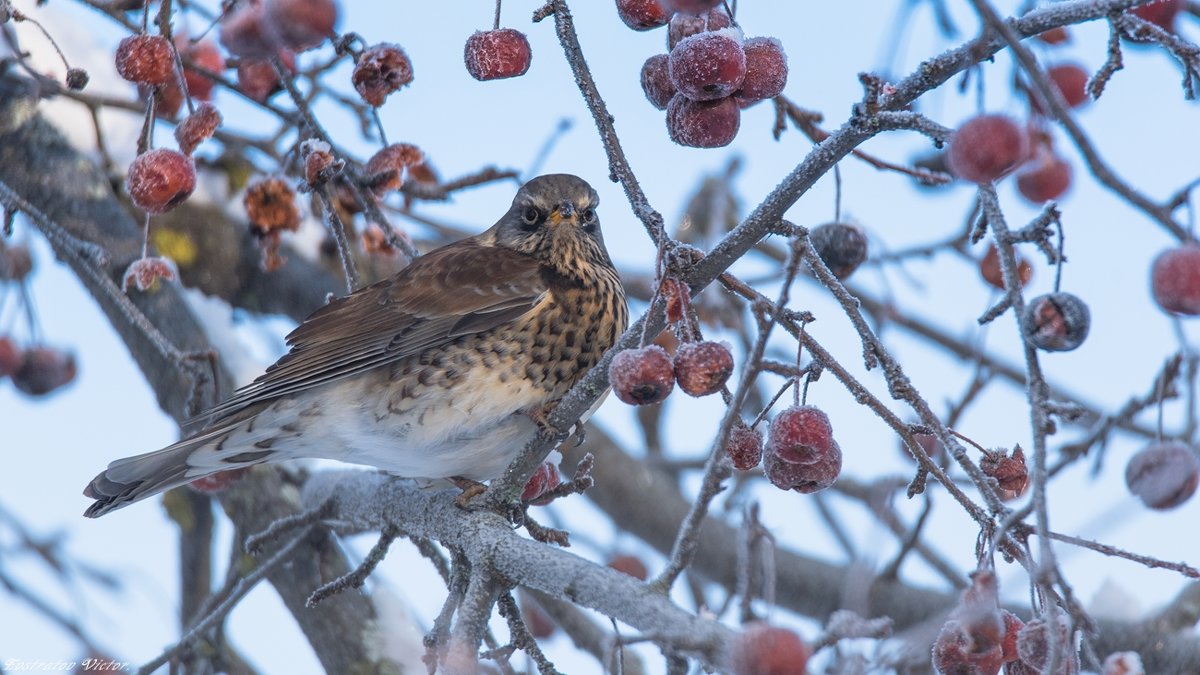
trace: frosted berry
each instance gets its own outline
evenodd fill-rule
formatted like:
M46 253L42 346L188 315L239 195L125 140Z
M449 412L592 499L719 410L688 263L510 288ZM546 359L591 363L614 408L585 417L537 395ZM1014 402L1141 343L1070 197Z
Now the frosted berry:
M1017 649L1019 660L1025 665L1039 673L1045 670L1049 660L1050 639L1056 640L1059 654L1059 666L1054 675L1076 675L1080 669L1079 657L1070 638L1066 621L1061 610L1057 615L1057 630L1052 630L1045 618L1033 618L1018 632Z
M1133 651L1111 653L1104 661L1100 675L1147 675L1139 654Z
M328 38L335 34L334 29L338 16L338 7L335 0L263 0L264 19L272 39L279 45L298 52L314 48L322 44Z
M817 461L833 443L832 428L827 415L817 407L808 405L790 407L777 414L770 424L766 453L782 456L786 461L794 463L812 463Z
M733 371L733 358L729 348L720 343L708 341L681 344L676 353L674 359L675 377L681 390L694 397L706 396L720 391Z
M75 357L70 353L47 347L35 346L24 351L21 363L11 378L14 385L18 390L29 396L40 396L45 395L73 381L77 372Z
M935 435L926 433L913 433L912 436L917 443L932 460L936 464L940 465L944 464L945 458L945 451ZM910 460L914 460L916 458L905 441L901 436L899 444L900 450L903 456Z
M562 483L562 478L557 466L550 462L543 462L529 479L522 491L521 501L537 505L543 505L548 504L550 500L542 496Z
M197 106L196 110L182 121L175 129L175 137L183 154L190 155L199 144L212 137L222 121L222 117L219 111L211 103L205 102Z
M726 448L726 453L730 458L735 468L742 471L749 471L756 467L761 462L763 453L763 438L761 432L738 423L731 431Z
M1175 18L1184 7L1184 0L1159 0L1130 10L1136 16L1152 23L1169 32L1174 32Z
M352 83L365 102L376 107L382 105L387 96L413 81L413 70L411 62L402 48L396 44L382 43L370 47L362 52L352 74Z
M672 392L675 383L674 370L672 359L662 347L652 344L638 349L627 349L617 353L609 365L609 378L613 391L620 400L630 405L647 405L661 402Z
M1193 448L1179 441L1154 442L1132 457L1127 465L1125 479L1130 492L1140 498L1146 506L1158 510L1168 510L1183 504L1195 493L1200 477L1200 463Z
M265 102L272 96L283 89L282 83L274 66L269 60L245 58L239 62L236 72L239 87L246 96L258 102ZM284 50L277 53L283 66L291 73L295 73L295 58L292 52Z
M807 663L812 651L797 634L790 630L756 621L746 624L738 635L733 639L728 656L728 671L734 675L804 675L807 671Z
M1059 292L1039 296L1030 301L1025 307L1024 318L1026 337L1032 345L1045 351L1070 351L1079 347L1086 338L1090 329L1090 312L1086 304L1078 297L1069 293Z
M364 172L364 180L376 196L381 198L388 192L399 189L405 182L408 168L424 161L425 155L417 146L407 143L394 143L375 153L367 162Z
M707 11L721 4L723 0L662 0L667 9L678 12L684 12L696 14Z
M665 315L668 322L675 323L683 319L690 304L690 290L684 283L673 277L665 277L660 283L658 293L665 299Z
M1002 448L985 452L979 466L984 474L996 480L1007 498L1014 498L1023 494L1028 484L1028 471L1023 451L1018 444L1010 454Z
M733 98L728 97L710 101L694 101L678 92L668 103L666 121L669 136L672 141L684 146L700 148L711 148L727 146L736 136L740 125L740 110Z
M669 76L677 90L689 98L696 101L717 99L731 95L741 87L746 73L746 58L738 30L730 29L701 33L684 39L671 50L669 57Z
M1057 88L1065 103L1072 108L1077 108L1087 102L1089 98L1086 87L1089 77L1088 73L1079 65L1071 63L1065 63L1053 66L1047 69L1046 74L1051 83Z
M1004 290L1005 286L998 250L994 244L989 244L988 248L980 262L980 274L986 282L997 289ZM1032 265L1020 253L1016 254L1018 280L1022 288L1026 286L1032 278L1033 272Z
M209 77L199 72L194 68L200 68L218 75L225 69L225 61L214 41L209 38L193 44L185 34L178 34L175 39L176 48L185 59L184 77L189 95L195 100L204 101L211 100L215 82ZM187 60L193 63L194 67L186 65Z
M29 248L20 244L14 244L4 245L0 244L0 281L23 281L33 270L33 258Z
M1034 159L1022 166L1016 176L1017 188L1021 195L1031 202L1038 204L1057 199L1067 192L1071 185L1073 171L1070 163L1051 151L1038 152Z
M168 119L174 119L183 106L184 94L178 79L173 77L165 84L155 87L140 84L138 88L139 97L143 100L148 100L152 98L156 101L155 112L156 116Z
M176 280L176 272L173 263L168 259L157 257L143 257L133 262L127 269L122 282L122 289L127 291L131 284L140 291L145 291L149 289L159 280L172 281Z
M657 54L648 58L643 65L641 72L641 83L644 94L654 107L661 110L665 110L669 102L677 91L669 76L668 55L664 54Z
M161 214L174 208L187 199L195 188L196 173L192 159L178 151L157 147L136 157L130 165L127 178L127 189L135 206L149 214Z
M278 51L278 46L267 24L263 6L259 0L247 0L239 3L221 19L218 40L230 53L238 57L262 60L270 57Z
M621 554L612 557L607 564L608 567L644 582L649 577L649 573L645 563L635 556L627 554Z
M11 376L18 370L23 360L23 352L16 344L11 337L5 336L0 336L0 378Z
M1027 158L1028 134L1014 121L1005 115L980 115L965 122L952 136L947 155L948 165L956 176L964 180L977 183L989 183L1002 177L1015 168Z
M1038 40L1046 44L1056 46L1070 42L1070 35L1065 27L1059 26L1045 31L1037 36Z
M1002 653L999 645L991 645L981 650L961 621L950 619L943 625L934 643L931 656L932 664L936 672L945 675L997 675L1002 664Z
M868 251L867 237L861 228L856 225L844 223L827 223L814 228L810 233L810 240L818 255L838 280L846 279L867 259Z
M154 86L165 84L174 77L175 69L174 53L170 42L164 37L156 35L132 35L121 40L116 51L116 65L118 73L126 80L140 84Z
M505 28L487 31L476 32L468 38L464 51L464 60L466 68L472 77L481 81L509 78L522 75L529 69L531 61L531 47L525 35L518 30Z
M1154 300L1162 308L1170 313L1188 316L1200 315L1200 244L1189 242L1177 247L1163 251L1154 260L1151 270L1151 289Z
M619 17L629 28L639 31L650 30L667 24L671 17L672 11L666 8L660 0L616 0L616 6Z
M260 236L279 231L296 231L300 223L300 213L295 200L295 192L288 181L280 177L266 177L251 183L246 189L243 202L252 231Z
M305 181L310 186L322 185L334 177L344 167L344 162L335 158L328 143L317 139L308 139L301 144L301 150L305 165Z
M1004 637L1001 644L1003 662L1008 663L1018 660L1017 643L1019 632L1025 625L1021 619L1011 612L1007 610L1001 611L1004 628Z
M743 46L746 62L746 73L740 89L733 94L743 106L779 95L785 87L788 76L787 58L780 41L774 38L764 37L754 37L744 41Z
M705 12L697 14L689 13L677 13L672 16L668 25L668 50L672 49L684 38L704 32L720 30L731 27L731 18L722 8L718 7Z
M208 474L189 483L190 487L198 492L206 494L220 493L239 480L249 471L249 467L240 467Z

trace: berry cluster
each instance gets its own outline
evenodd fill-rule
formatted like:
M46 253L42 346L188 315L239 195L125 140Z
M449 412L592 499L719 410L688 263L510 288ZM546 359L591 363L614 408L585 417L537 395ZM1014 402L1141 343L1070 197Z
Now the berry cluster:
M764 37L745 38L718 1L673 2L654 0L617 0L618 15L633 30L647 30L668 25L668 53L650 56L642 66L641 83L647 99L658 109L665 110L668 133L672 140L684 146L703 148L721 147L729 144L737 134L740 124L740 110L781 93L787 81L788 71L786 56L778 39Z

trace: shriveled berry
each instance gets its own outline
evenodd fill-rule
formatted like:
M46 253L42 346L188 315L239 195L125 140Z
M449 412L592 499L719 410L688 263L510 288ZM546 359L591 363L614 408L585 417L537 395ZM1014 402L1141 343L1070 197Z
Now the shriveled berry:
M1017 650L1017 639L1020 631L1025 625L1021 619L1011 612L1007 610L1001 610L1004 628L1004 637L1001 644L1002 650L1002 660L1006 663L1012 662L1018 660L1019 656Z
M812 463L818 461L833 442L832 429L828 416L820 409L812 405L791 406L777 414L770 424L766 453L782 456L787 462L797 463Z
M1004 115L989 114L975 117L962 124L951 138L947 156L948 165L957 177L974 183L989 183L1002 177L1014 169L1028 157L1028 135L1015 121Z
M159 257L143 257L132 263L127 269L122 282L122 289L126 291L132 283L139 291L145 291L149 289L159 280L172 281L176 279L175 267L170 260Z
M648 58L643 65L641 72L641 83L644 94L654 107L660 110L665 110L669 102L677 91L669 76L668 55L664 54L656 54Z
M1126 468L1126 483L1131 493L1139 497L1147 507L1158 510L1168 510L1183 504L1195 493L1200 477L1200 462L1193 447L1178 441L1153 442L1131 458Z
M325 183L338 173L344 165L343 161L336 159L329 144L318 139L308 139L300 145L305 164L305 180L309 186L317 186Z
M1086 87L1089 77L1088 73L1079 65L1072 63L1065 63L1053 66L1047 69L1046 74L1051 83L1056 87L1066 104L1072 108L1078 108L1089 100Z
M295 200L295 191L286 179L279 177L266 177L251 183L246 189L243 201L252 231L259 236L278 231L294 231L298 229L300 221L300 213Z
M335 0L263 0L264 18L270 35L277 44L297 52L303 51L317 47L334 34L334 28L338 18L338 6Z
M1005 286L998 250L994 244L989 244L988 248L980 262L980 274L986 282L997 289L1004 290ZM1022 288L1026 286L1032 278L1033 270L1032 266L1024 256L1016 254L1018 280Z
M164 148L155 148L136 157L130 165L127 178L127 189L135 206L149 214L161 214L174 208L187 199L195 188L195 168L191 158L177 151Z
M764 622L755 621L745 625L740 633L733 639L728 656L728 670L734 675L804 675L807 671L807 663L812 651L797 634L788 629L772 626Z
M1111 653L1103 663L1100 675L1147 675L1139 653L1133 651Z
M1142 19L1154 24L1169 32L1175 32L1175 21L1178 14L1184 7L1184 0L1158 0L1129 10L1135 15Z
M668 133L672 141L684 146L700 148L711 148L727 146L736 136L740 125L740 110L732 96L711 101L694 101L678 92L668 103L666 121Z
M269 58L278 51L278 46L265 19L264 7L259 0L243 0L221 18L218 40L230 53L238 57L261 60Z
M67 69L65 76L65 83L68 89L74 91L80 91L84 89L90 80L90 76L88 75L87 71L81 68L73 67Z
M362 52L352 74L352 83L365 102L376 107L382 105L387 96L412 82L414 75L410 59L399 45L387 43L381 43L372 46Z
M671 17L672 11L666 8L660 0L616 0L616 6L618 15L625 24L630 28L637 31L644 31L653 29L667 24Z
M125 79L140 84L154 86L166 83L173 78L175 70L174 54L170 41L163 36L138 34L121 39L116 51L116 65L118 73Z
M211 103L205 102L197 106L196 110L182 121L175 129L175 137L183 154L190 155L199 144L212 137L222 121L222 117L219 111Z
M196 67L220 75L225 68L225 61L214 41L208 38L193 44L184 33L175 36L175 45L185 62L184 77L189 95L195 100L204 101L211 100L215 83L213 79L199 72ZM187 61L191 62L194 66L188 66Z
M931 458L934 463L940 465L944 464L946 454L942 446L935 435L926 433L912 433L913 438L924 452ZM910 460L914 460L915 456L902 436L898 445L903 456Z
M1178 247L1165 250L1156 257L1151 267L1151 289L1154 300L1162 308L1170 313L1187 316L1200 315L1200 244L1188 242Z
M735 468L742 471L749 471L756 467L761 462L763 454L763 438L761 432L738 423L731 431L726 448L726 453L730 458Z
M942 626L932 648L931 661L936 672L945 675L997 675L1002 664L1002 654L999 645L992 645L984 649L979 649L964 625L958 620L950 619Z
M11 376L14 386L24 394L35 397L45 395L73 381L77 372L76 361L71 353L43 346L36 346L25 349L21 364Z
M620 554L612 557L607 564L608 567L633 577L641 581L645 581L648 577L649 573L645 563L635 556L628 554Z
M392 190L397 190L404 184L408 168L424 161L425 155L417 146L407 143L395 143L383 148L370 158L365 166L364 177L365 182L375 195L381 198Z
M732 22L728 14L720 6L702 13L677 13L672 16L668 25L668 50L672 49L684 38L704 32L721 30L730 27Z
M189 483L190 487L198 492L206 494L212 494L221 492L240 479L249 471L249 467L240 467L208 474Z
M139 97L143 100L155 99L155 109L156 116L167 119L175 119L178 113L182 109L184 98L183 90L178 78L173 77L166 83L156 87L139 85L138 89Z
M818 255L838 280L846 280L868 257L868 241L863 229L856 225L845 223L827 223L814 228L810 233L810 240Z
M694 101L713 100L731 95L741 87L746 73L746 58L740 32L732 28L706 32L683 39L671 51L669 57L669 76L678 91Z
M997 481L1001 490L1012 493L1014 497L1023 494L1028 484L1028 470L1022 448L1017 444L1010 455L1005 449L986 451L980 463L980 467L983 473Z
M23 350L17 346L14 340L8 336L0 336L0 378L13 375L19 368L23 360Z
M740 88L733 94L743 106L779 95L786 85L788 74L787 58L779 39L768 37L753 37L744 41L743 46L746 62L746 73Z
M1086 338L1090 329L1090 312L1086 304L1075 295L1064 292L1057 292L1036 297L1025 306L1024 319L1027 340L1034 346L1045 351L1070 351L1079 347Z
M277 72L270 60L245 58L239 62L236 72L238 84L243 93L254 101L264 102L284 88ZM280 61L289 72L295 73L295 55L289 51L283 50L277 53Z
M675 383L674 370L672 359L662 347L652 344L638 349L626 349L616 354L610 364L609 371L610 383L616 396L623 402L633 405L647 405L657 403L665 399L672 391Z
M1066 621L1061 610L1056 616L1056 628L1052 630L1046 618L1040 617L1032 619L1019 631L1017 641L1017 650L1020 662L1040 673L1044 671L1049 662L1050 640L1056 640L1059 657L1059 665L1054 675L1076 675L1081 670L1078 654L1070 638Z
M723 0L662 0L667 9L678 12L699 13L709 10L721 4Z
M1049 150L1037 153L1036 157L1022 166L1016 176L1017 187L1020 194L1031 202L1038 204L1057 199L1067 192L1071 185L1073 171L1070 163L1053 152Z
M528 71L531 63L531 48L527 38L522 32L508 28L476 32L468 38L464 51L464 60L466 68L471 76L477 80L483 81L508 78L519 76Z
M789 461L788 456L777 452L768 441L763 461L765 475L771 483L779 489L796 491L804 494L808 494L827 488L835 482L842 468L842 453L836 441L830 441L828 445L820 448L815 461L807 463Z
M543 462L530 478L523 489L521 497L521 501L537 505L544 505L549 503L549 499L543 499L543 495L561 484L562 478L557 466L550 462Z
M33 258L30 250L27 246L20 244L14 244L4 245L0 242L0 281L22 281L33 271Z
M667 277L661 280L658 292L665 300L665 314L668 322L674 323L682 320L686 314L690 301L690 289L675 277Z
M733 357L728 347L720 343L709 341L700 341L681 345L676 352L674 359L676 381L684 392L694 397L706 396L720 391L733 371Z
M1037 36L1037 39L1046 44L1056 46L1070 42L1070 35L1065 27L1059 26L1045 31Z

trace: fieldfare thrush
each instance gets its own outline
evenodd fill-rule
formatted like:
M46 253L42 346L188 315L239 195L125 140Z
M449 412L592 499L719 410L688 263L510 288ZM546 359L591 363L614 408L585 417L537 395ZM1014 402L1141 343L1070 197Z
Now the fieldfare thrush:
M429 479L458 477L482 482L500 475L536 429L537 422L615 343L629 321L624 291L606 250L596 213L598 195L585 181L571 174L537 176L519 189L508 211L489 230L422 255L395 276L333 301L316 311L286 338L291 350L250 384L202 415L203 428L195 435L158 451L114 461L83 492L95 501L84 514L94 518L157 493L223 470L300 458L325 458L377 467L402 477Z

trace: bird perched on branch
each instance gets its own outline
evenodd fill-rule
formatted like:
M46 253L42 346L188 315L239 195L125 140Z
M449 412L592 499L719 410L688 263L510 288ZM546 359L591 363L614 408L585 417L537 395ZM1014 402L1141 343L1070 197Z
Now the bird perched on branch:
M618 339L629 320L624 291L604 245L596 212L598 194L583 180L568 174L538 176L521 187L507 212L487 231L429 252L392 277L333 301L316 311L286 338L291 350L254 381L203 415L199 433L158 451L114 461L87 486L83 494L96 500L84 514L94 518L146 497L220 471L299 458L326 458L373 466L404 477L486 480L500 475L554 405Z

